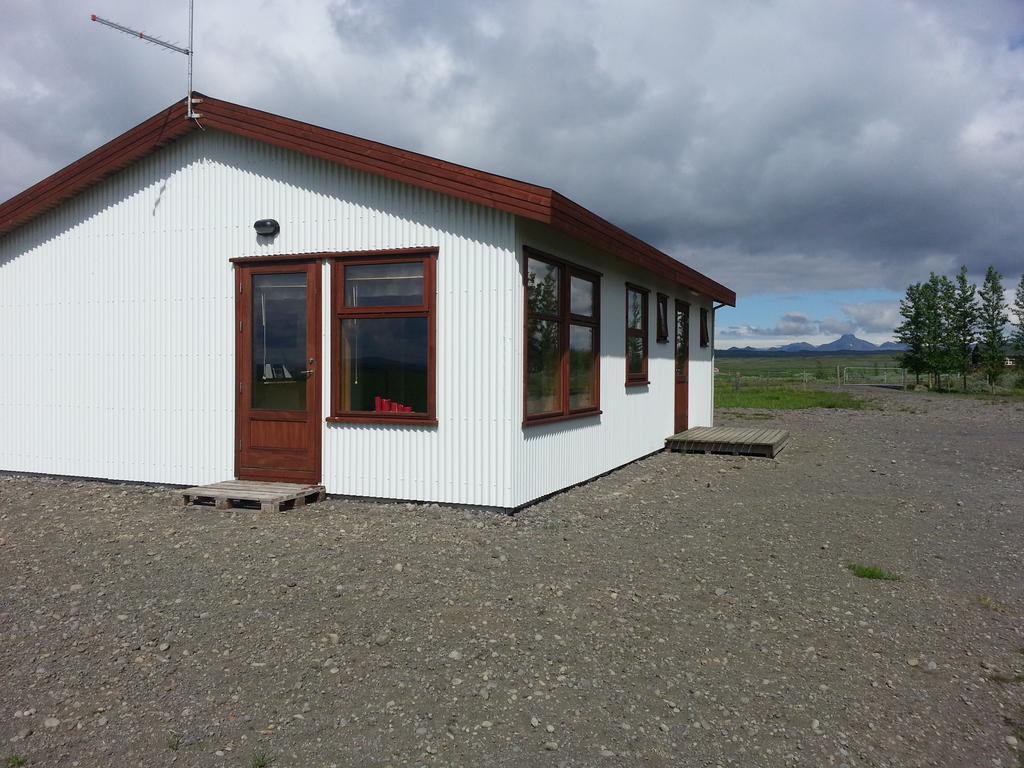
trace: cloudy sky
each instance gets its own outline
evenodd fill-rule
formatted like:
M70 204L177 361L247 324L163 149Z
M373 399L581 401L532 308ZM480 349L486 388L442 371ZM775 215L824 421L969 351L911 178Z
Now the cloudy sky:
M1024 2L1012 1L787 0L622 2L455 0L196 0L195 87L212 95L555 188L738 291L740 306L719 312L719 343L763 346L795 340L824 341L846 331L877 341L889 339L898 300L907 283L966 264L975 280L993 263L1011 292L1024 268ZM185 90L185 59L88 22L90 12L184 44L187 38L187 0L141 3L125 0L5 0L0 51L0 200L9 197L180 98Z

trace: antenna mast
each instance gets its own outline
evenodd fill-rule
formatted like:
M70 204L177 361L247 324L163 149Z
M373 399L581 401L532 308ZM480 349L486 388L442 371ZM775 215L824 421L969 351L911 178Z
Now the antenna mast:
M92 14L91 20L116 30L172 51L186 55L188 60L187 75L188 82L187 86L188 90L186 98L186 118L194 120L202 116L193 110L195 101L192 94L193 62L193 6L194 0L189 0L189 16L188 47L184 48L168 42L164 40L124 26Z

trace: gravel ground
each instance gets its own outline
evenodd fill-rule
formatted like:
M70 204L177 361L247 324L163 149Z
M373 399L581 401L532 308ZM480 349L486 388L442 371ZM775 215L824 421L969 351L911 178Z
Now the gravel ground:
M0 476L0 761L31 766L346 766L350 765L627 766L1021 766L1024 758L1024 405L878 391L870 410L726 414L719 421L790 428L794 439L777 460L659 454L508 518L429 505L379 504L335 500L279 515L178 508L174 489L43 478ZM851 562L877 565L902 575L898 582L857 579L846 568Z

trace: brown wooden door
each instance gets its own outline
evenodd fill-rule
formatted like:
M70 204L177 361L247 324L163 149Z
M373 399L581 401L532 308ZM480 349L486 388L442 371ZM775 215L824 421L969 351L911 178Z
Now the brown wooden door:
M676 299L675 304L675 334L674 345L675 367L675 386L674 433L684 432L688 427L688 375L689 353L689 321L690 305Z
M321 342L320 263L294 261L284 264L236 264L236 472L237 478L318 484L321 477Z

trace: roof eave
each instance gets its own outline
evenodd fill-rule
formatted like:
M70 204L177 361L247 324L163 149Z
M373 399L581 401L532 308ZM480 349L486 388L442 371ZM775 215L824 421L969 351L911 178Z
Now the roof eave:
M721 302L735 306L735 293L553 190L246 107L197 94L201 107L201 125L429 190L547 224L567 234ZM114 173L199 127L196 122L187 118L183 99L0 205L0 235L12 231Z

